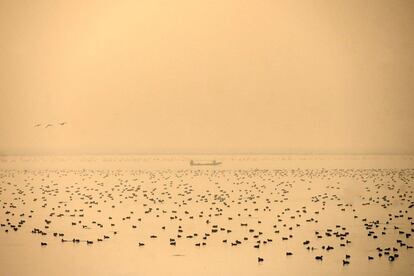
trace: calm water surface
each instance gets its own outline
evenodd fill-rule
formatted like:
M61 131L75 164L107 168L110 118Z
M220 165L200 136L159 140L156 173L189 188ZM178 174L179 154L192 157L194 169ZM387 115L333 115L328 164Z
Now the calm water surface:
M0 275L363 275L413 275L414 245L413 195L414 173L414 158L408 156L268 156L134 156L0 157ZM217 160L224 163L217 166L189 166L190 160ZM323 255L321 261L314 258Z

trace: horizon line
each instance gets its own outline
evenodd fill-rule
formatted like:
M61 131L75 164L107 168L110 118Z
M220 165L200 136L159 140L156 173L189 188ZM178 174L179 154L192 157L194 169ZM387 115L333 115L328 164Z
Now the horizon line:
M211 153L207 152L201 153L186 152L182 153L172 152L163 153L159 152L153 153L77 153L50 153L52 154L44 153L35 154L27 153L16 153L6 154L0 153L0 157L38 157L42 156L46 157L61 156L124 156L193 156L200 155L223 156L235 156L239 155L250 156L261 156L259 155L268 156L414 156L414 153L400 153L396 152L390 153L325 153L321 152L317 153L300 153L302 152L294 153L274 153L252 152L245 152L225 153L221 152L217 153Z

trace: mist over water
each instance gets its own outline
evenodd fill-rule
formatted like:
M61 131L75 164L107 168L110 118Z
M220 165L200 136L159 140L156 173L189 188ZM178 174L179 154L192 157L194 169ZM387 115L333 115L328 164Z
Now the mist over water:
M313 0L293 1L271 0L170 1L158 0L35 0L1 0L0 5L0 275L351 275L413 275L413 254L414 104L414 1L398 0Z

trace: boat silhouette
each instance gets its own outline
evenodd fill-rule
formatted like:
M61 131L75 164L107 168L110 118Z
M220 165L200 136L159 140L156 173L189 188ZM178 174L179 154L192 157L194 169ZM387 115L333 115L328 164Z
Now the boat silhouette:
M197 161L191 160L190 163L191 166L210 166L219 165L223 163L215 160L209 161Z

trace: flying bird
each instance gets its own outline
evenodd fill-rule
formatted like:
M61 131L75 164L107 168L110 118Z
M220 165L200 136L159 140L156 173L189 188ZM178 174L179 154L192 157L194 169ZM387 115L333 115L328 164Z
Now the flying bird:
M45 128L52 127L54 125L52 124L47 124L45 127Z
M38 124L34 125L34 127L38 127L42 125L41 124Z
M66 122L65 122L58 123L62 126L67 124L67 122Z

